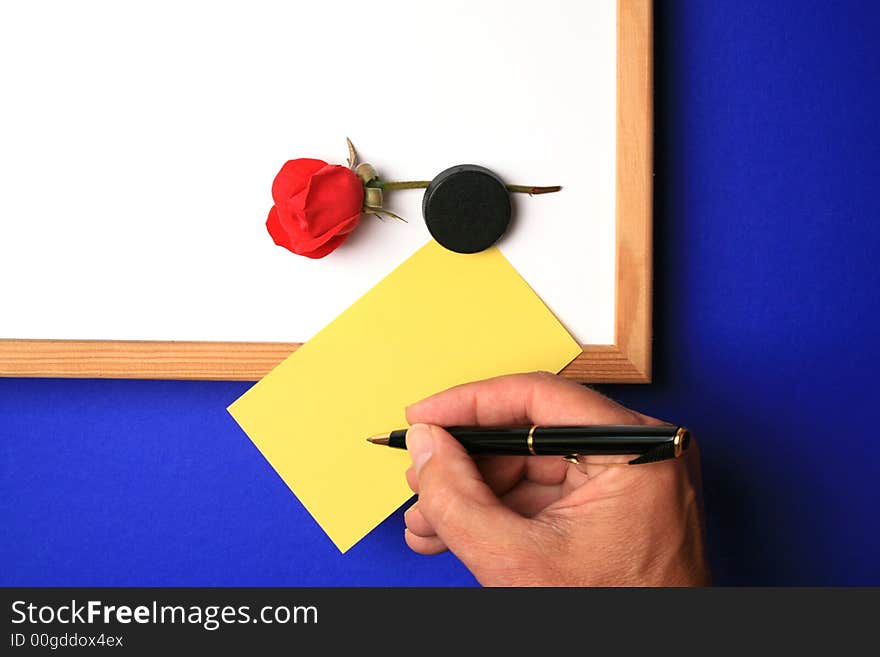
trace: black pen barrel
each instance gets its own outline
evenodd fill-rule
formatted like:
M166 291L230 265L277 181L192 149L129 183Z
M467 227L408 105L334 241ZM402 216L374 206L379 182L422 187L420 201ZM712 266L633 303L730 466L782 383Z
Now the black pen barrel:
M671 444L679 428L671 425L627 426L605 426L557 427L538 426L533 433L533 442L534 453L538 455L563 455L567 454L594 455L613 455L644 454L662 445Z
M597 425L590 426L482 427L447 427L448 431L461 443L470 454L513 455L612 455L645 454L663 445L671 445L680 427L672 425L633 426L629 425ZM395 430L389 436L389 447L405 448L406 430ZM682 449L686 449L688 445L683 443Z

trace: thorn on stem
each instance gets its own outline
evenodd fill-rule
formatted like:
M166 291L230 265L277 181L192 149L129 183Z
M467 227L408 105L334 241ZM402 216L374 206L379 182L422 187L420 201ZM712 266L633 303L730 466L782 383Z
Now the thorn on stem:
M346 141L348 148L349 152L348 163L350 168L356 167L358 158L357 152L353 144L350 139L346 136Z

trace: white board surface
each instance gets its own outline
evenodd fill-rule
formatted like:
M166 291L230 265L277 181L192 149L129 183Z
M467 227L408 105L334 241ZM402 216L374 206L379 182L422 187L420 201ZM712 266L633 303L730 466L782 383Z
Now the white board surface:
M344 165L348 136L386 180L428 179L453 164L476 163L489 167L511 184L564 185L562 193L532 197L514 194L515 222L499 243L500 249L578 340L585 344L610 344L614 340L616 3L612 1L545 0L538 5L522 0L274 2L134 2L34 0L0 5L0 338L249 341L304 342L430 238L421 216L422 190L389 192L384 206L408 218L409 224L366 217L352 237L328 258L312 261L275 246L265 229L272 179L286 159L309 156Z

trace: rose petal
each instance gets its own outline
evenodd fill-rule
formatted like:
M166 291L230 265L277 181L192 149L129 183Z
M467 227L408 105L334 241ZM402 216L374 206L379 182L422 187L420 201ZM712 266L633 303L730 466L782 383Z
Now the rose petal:
M305 212L305 206L308 194L308 183L305 188L291 198L285 207L285 211L290 216L297 221L299 227L302 232L311 235L309 224Z
M316 238L309 235L300 229L297 220L284 220L274 205L270 210L266 223L267 229L276 244L285 248L296 254L312 257L323 257L340 245L356 227L360 220L360 212L340 223L331 230ZM322 255L312 255L318 252Z
M305 228L309 234L316 237L334 229L340 220L360 213L364 196L363 184L359 177L346 167L335 165L327 165L312 176L304 193L297 195L296 205L301 207L302 215L305 219Z
M334 237L323 245L312 251L299 254L307 257L317 259L324 257L337 248L348 238L349 233L338 235Z
M273 240L278 245L287 248L295 253L291 239L280 218L277 208L274 205L270 210L267 218L266 225L268 231Z
M346 235L354 230L360 222L360 211L358 213L342 221L331 229L316 237L313 237L303 231L299 230L299 226L289 232L296 235L294 240L297 252L304 252L311 251L338 236L342 235Z
M293 196L306 189L313 174L326 167L327 163L321 160L305 158L300 158L287 161L282 167L273 181L272 192L273 201L277 204L284 204Z

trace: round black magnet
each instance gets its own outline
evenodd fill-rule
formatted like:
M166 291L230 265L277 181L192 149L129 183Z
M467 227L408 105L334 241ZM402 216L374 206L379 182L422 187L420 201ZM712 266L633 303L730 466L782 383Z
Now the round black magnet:
M507 189L503 181L491 171L478 165L464 164L446 169L435 177L425 191L422 207L424 219L433 238L445 248L460 253L476 253L493 245L507 229L511 216L511 204Z

